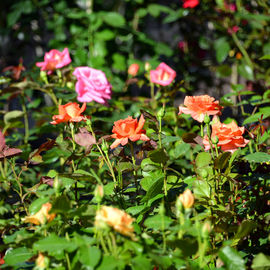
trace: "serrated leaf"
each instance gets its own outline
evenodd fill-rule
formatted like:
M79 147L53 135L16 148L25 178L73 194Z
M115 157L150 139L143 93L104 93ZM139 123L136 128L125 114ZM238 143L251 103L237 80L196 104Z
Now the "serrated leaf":
M169 217L165 216L162 217L162 216L158 214L158 215L153 216L146 219L144 223L144 224L147 228L157 230L161 230L163 228L168 228L172 221Z
M211 154L206 152L202 152L198 154L195 160L196 164L197 167L201 168L209 165L212 159L211 155L209 155Z
M98 263L100 259L101 255L101 251L96 247L91 247L87 246L83 245L85 246L81 246L79 250L79 259L81 263L92 268L96 266Z
M116 12L108 12L104 13L104 14L102 18L104 21L105 22L110 25L114 27L121 27L125 25L125 18L120 14Z
M221 169L221 170L225 168L228 164L231 156L231 153L229 152L223 152L225 153L221 153L215 160L214 163L214 167L217 169Z
M261 163L265 163L270 161L270 155L264 152L255 152L257 153L253 153L246 156L243 158L249 162Z
M194 181L194 193L197 198L197 196L199 197L203 197L210 198L211 190L209 185L206 181L198 180L196 181Z
M266 270L270 269L270 256L265 255L262 253L258 253L260 254L257 254L253 260L252 265L252 269L255 270Z

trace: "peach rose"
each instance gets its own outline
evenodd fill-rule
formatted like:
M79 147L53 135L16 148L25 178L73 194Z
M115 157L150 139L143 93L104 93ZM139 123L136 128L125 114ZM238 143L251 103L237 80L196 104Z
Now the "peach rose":
M134 63L130 65L128 69L128 74L132 76L136 76L139 70L139 65L136 63Z
M105 73L100 70L95 69L88 67L77 67L73 73L74 76L76 76L77 80L75 87L77 94L78 94L77 99L80 102L90 102L95 101L102 104L106 103L107 100L111 98L111 85L108 81L106 77Z
M66 48L62 51L64 52L61 52L55 49L53 49L45 54L44 58L44 62L40 62L36 63L36 66L41 67L41 71L48 71L48 74L50 74L56 69L62 68L63 67L71 63L71 59L69 53L68 48Z
M55 115L52 117L54 121L53 121L50 123L55 125L64 122L79 122L87 119L87 117L81 115L81 113L85 111L86 107L86 103L83 103L82 107L80 109L79 104L70 102L64 105L59 105L59 115Z
M180 201L185 209L190 208L193 206L194 202L194 196L190 190L188 189L183 192L185 193L180 194L179 197L178 197Z
M236 151L239 147L245 147L249 141L249 140L243 138L243 134L246 128L242 127L238 127L238 125L233 120L232 122L228 124L224 124L220 122L218 118L215 116L213 120L211 138L213 139L217 137L218 137L218 141L217 146L220 146L222 151L228 152L232 152ZM203 143L206 151L210 149L210 145L209 140L207 136L205 136L203 140Z
M96 212L95 225L97 227L103 227L104 222L105 223L111 227L116 231L122 234L130 237L134 237L134 229L132 225L132 223L134 220L132 217L123 211L119 209L107 206L102 206L102 208Z
M159 65L155 70L151 70L150 73L150 81L153 83L160 84L158 85L166 86L172 83L176 76L176 72L171 68L163 62L159 64Z
M22 220L27 223L31 223L36 225L45 224L46 222L50 222L55 218L56 214L53 213L49 214L50 209L51 211L52 205L52 204L48 202L48 203L43 204L41 208L36 214L29 216L26 217Z
M186 96L184 100L184 105L187 107L179 106L179 114L190 114L192 118L198 121L199 122L203 122L206 114L209 115L220 115L221 113L222 106L219 105L219 101L214 101L215 99L214 98L207 95L203 95L199 96Z
M142 129L145 122L143 115L142 114L138 123L137 119L134 119L130 116L129 116L125 119L121 119L115 122L114 121L114 126L112 131L114 134L110 136L115 139L114 143L110 146L111 149L115 148L120 144L124 146L128 143L128 138L132 141L142 140L145 141L151 140L145 135L145 130Z

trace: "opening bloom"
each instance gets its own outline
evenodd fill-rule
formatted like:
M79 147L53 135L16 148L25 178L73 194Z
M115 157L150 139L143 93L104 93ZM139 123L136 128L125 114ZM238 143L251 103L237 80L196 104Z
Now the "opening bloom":
M41 67L41 71L48 71L48 74L50 74L56 69L62 68L63 67L71 63L71 59L69 53L68 48L66 48L62 51L64 52L61 52L55 49L53 49L45 54L44 58L44 62L40 62L36 63L36 66Z
M50 222L55 218L56 214L54 213L49 214L50 209L51 211L52 205L52 204L48 202L48 203L43 204L40 210L35 214L24 218L23 221L27 223L31 223L36 225L45 224L46 222Z
M211 138L214 140L217 136L218 140L217 146L220 146L222 151L228 152L232 152L236 151L239 147L245 147L249 141L249 140L243 138L242 134L246 131L244 127L238 127L238 125L233 120L231 123L227 124L221 123L217 117L215 116L213 120ZM203 143L206 151L210 149L210 145L209 140L207 136L205 136L203 140Z
M170 84L174 80L176 76L176 72L171 68L163 62L159 64L159 65L155 70L151 70L150 73L150 81L153 83L160 84L158 85L166 86Z
M128 74L132 76L136 76L139 70L139 65L136 63L134 63L130 65L128 69Z
M106 103L106 100L111 99L111 84L108 82L104 72L88 67L77 67L73 73L73 75L77 77L77 82L75 86L76 91L78 95L77 98L79 102L90 102L95 101L102 104Z
M122 234L130 237L134 237L134 229L132 225L132 223L134 220L132 217L125 212L119 209L107 206L102 206L100 210L97 211L95 219L95 226L99 228L100 227L102 228L104 223L105 223L111 227L116 231Z
M128 143L128 138L132 141L142 140L145 141L151 140L145 135L146 131L142 129L145 122L143 115L141 115L138 123L137 119L134 119L130 116L129 116L125 119L121 119L115 122L112 131L114 134L110 136L115 139L116 139L112 145L109 147L112 149L116 147L120 144L124 146Z
M205 115L220 115L221 113L222 106L219 105L219 101L214 101L215 99L214 98L207 95L203 95L199 96L186 96L184 102L185 107L181 106L179 106L179 114L190 114L192 118L198 121L199 122L203 122Z
M199 0L183 0L183 8L193 8L200 4Z
M194 196L190 190L188 189L186 190L181 194L180 194L178 198L182 204L185 209L191 208L193 206L194 202Z
M64 105L59 105L59 115L55 115L51 118L55 121L53 121L50 123L55 125L64 122L78 122L82 121L87 120L87 117L80 115L85 111L86 107L86 103L83 103L82 107L80 108L79 104L70 102Z
M19 65L17 66L9 66L4 68L3 71L3 72L10 71L8 70L12 71L12 76L15 80L19 80L20 76L22 71L25 71L25 67L23 65L23 58L20 58L19 61Z

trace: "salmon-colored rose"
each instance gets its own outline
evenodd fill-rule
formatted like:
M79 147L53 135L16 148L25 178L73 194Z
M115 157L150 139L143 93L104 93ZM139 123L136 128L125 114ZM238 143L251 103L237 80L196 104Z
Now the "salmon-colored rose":
M63 67L71 63L71 59L69 53L68 48L66 48L62 51L64 52L61 52L55 49L53 49L45 54L44 58L44 62L39 62L35 65L41 68L41 71L48 71L48 74L50 74L56 69L62 68Z
M217 117L215 116L213 120L211 138L213 139L217 137L218 141L217 146L220 146L222 151L228 152L232 152L236 151L239 147L245 147L249 141L249 140L243 138L243 134L246 128L242 127L238 127L238 125L233 120L231 123L227 124L221 123ZM207 136L205 136L203 140L203 143L206 151L210 149L210 145L209 140Z
M116 139L112 145L109 147L112 149L116 147L120 144L124 146L128 143L128 138L132 141L142 140L145 141L151 140L145 135L146 131L142 129L145 122L143 115L141 115L138 123L137 119L134 119L130 116L127 117L129 118L119 120L115 122L114 121L114 126L112 131L114 134L110 136L115 139Z
M180 201L185 209L190 208L193 206L194 202L194 196L190 190L188 189L183 192L185 193L180 194L179 197L178 197Z
M202 95L200 96L186 96L184 102L185 107L181 106L179 106L179 114L190 114L192 118L198 121L199 122L203 122L204 120L205 115L220 115L221 113L222 106L219 105L219 101L214 101L215 99L214 98L207 95Z
M55 218L56 214L54 213L49 214L50 211L52 207L52 204L48 202L48 203L43 204L41 208L36 214L29 216L26 217L22 220L27 223L31 223L36 225L45 224L46 222L50 222Z
M107 206L102 206L102 208L96 212L95 225L97 227L103 227L104 222L105 223L111 227L116 231L124 235L132 237L134 236L134 229L132 225L132 223L134 220L132 217L125 212L119 209Z
M150 73L150 81L153 83L160 84L158 85L166 86L172 83L176 76L176 72L171 68L163 62L159 64L159 65L155 70L151 70Z
M86 107L86 103L83 103L82 107L80 109L79 104L70 102L64 105L59 105L59 115L55 115L52 117L54 121L53 121L50 123L55 125L64 122L79 122L87 119L87 117L80 115L85 111Z
M128 74L132 76L136 76L139 70L139 65L136 63L134 63L130 65L128 69Z

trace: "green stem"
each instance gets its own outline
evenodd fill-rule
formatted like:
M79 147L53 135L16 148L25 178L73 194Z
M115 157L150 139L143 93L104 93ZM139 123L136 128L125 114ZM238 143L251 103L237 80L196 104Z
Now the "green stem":
M243 46L242 44L235 33L232 33L232 37L235 43L243 55L247 63L253 71L253 64L246 50Z
M139 187L138 189L137 177L136 162L135 158L134 147L132 142L130 142L130 146L131 154L132 161L134 168L133 172L135 180L135 184L137 195L138 193L138 191Z
M25 130L24 143L27 144L28 144L29 136L29 125L27 111L24 97L22 94L21 98L22 108L24 115L24 122Z

